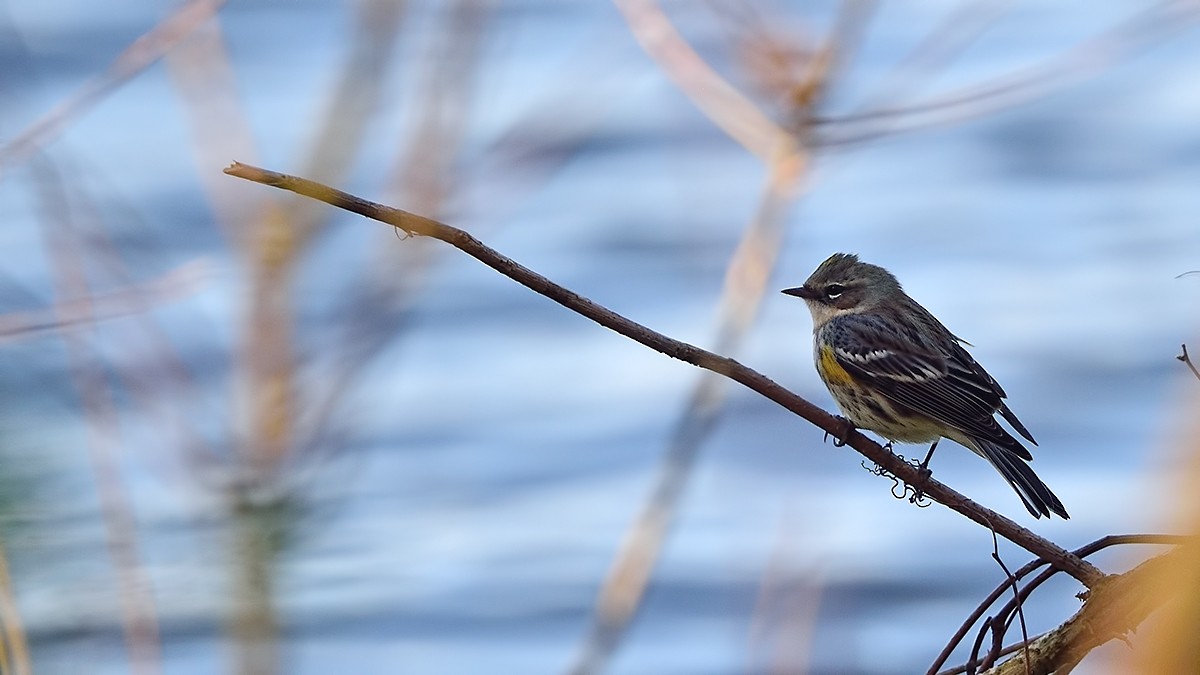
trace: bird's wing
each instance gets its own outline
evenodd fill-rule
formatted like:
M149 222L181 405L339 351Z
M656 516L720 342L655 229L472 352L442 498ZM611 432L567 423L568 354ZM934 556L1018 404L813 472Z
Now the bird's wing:
M966 360L918 341L916 334L902 335L886 328L881 320L865 315L848 315L832 319L825 327L825 337L840 365L854 378L869 385L891 400L919 414L958 430L967 436L989 440L1012 450L1025 459L1032 459L1027 452L992 416L1003 407L1002 394L989 376L967 355Z
M947 357L952 369L958 370L963 381L969 382L982 389L989 390L997 399L999 403L998 411L1002 416L1019 434L1032 443L1036 445L1036 441L1028 430L1001 399L1008 397L997 381L979 365L969 353L960 345L966 342L956 337L948 350Z

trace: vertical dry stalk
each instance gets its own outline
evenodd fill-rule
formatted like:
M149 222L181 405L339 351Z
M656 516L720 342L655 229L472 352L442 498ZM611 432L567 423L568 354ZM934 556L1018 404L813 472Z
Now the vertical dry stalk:
M864 3L848 0L842 4L834 30L789 93L789 134L773 124L759 109L713 72L682 38L658 6L647 0L617 0L632 30L650 54L718 125L758 155L769 158L767 185L757 213L745 231L728 266L720 304L715 351L722 354L736 353L755 320L785 236L785 215L810 170L811 161L805 142L812 114L839 59L839 50L847 49L868 12ZM601 588L594 611L593 624L569 672L579 675L601 672L617 648L642 599L703 442L709 435L721 413L729 380L714 372L704 372L690 397L673 435L653 492L625 538Z
M0 663L1 672L5 675L31 675L32 670L29 652L23 622L12 591L12 583L5 548L0 544L0 627L2 625L4 653Z
M280 503L265 505L241 501L234 503L231 511L233 524L232 545L235 554L232 559L231 612L229 630L236 640L230 671L239 675L273 675L282 671L279 641L279 619L277 610L275 577L278 567L280 520L288 517L286 504Z
M780 675L802 675L806 674L823 594L823 576L818 569L795 570L791 558L798 541L806 540L803 536L798 537L793 518L783 518L780 523L774 550L763 572L748 634L749 673L770 673Z
M301 405L296 377L291 302L291 277L295 263L309 242L327 224L329 215L303 200L289 200L283 209L270 208L261 221L249 260L251 267L250 298L243 355L244 391L248 412L249 462L266 477L296 445L295 426ZM364 139L368 121L375 112L386 76L405 3L388 0L370 0L361 5L355 26L356 34L348 42L353 49L328 100L327 112L305 164L312 173L337 180L347 172Z
M248 234L230 236L249 268L249 288L231 414L244 444L235 471L257 483L273 483L278 473L303 446L296 427L306 400L297 375L292 279L298 259L328 222L328 214L301 200L259 202L258 216L246 218L240 191L209 189L218 213L230 220L230 227ZM354 34L345 42L351 49L329 94L322 120L303 165L306 170L336 181L345 176L358 153L385 86L406 3L393 0L368 0L357 4ZM268 675L279 671L278 628L272 577L276 570L278 551L263 547L262 512L273 510L273 505L238 502L234 508L234 591L229 624L235 643L236 670L244 675ZM198 34L173 65L176 82L189 103L198 156L207 164L215 148L234 142L248 146L253 142L238 106L223 44L214 23L213 30ZM245 228L244 220L256 221L256 226Z

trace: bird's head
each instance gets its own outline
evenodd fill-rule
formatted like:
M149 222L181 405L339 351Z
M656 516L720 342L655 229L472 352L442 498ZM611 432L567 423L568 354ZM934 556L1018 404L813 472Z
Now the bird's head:
M895 277L882 267L862 262L854 254L836 253L824 261L800 287L784 289L783 293L804 299L813 316L814 324L818 326L838 315L868 311L878 306L896 293L902 293L901 286Z

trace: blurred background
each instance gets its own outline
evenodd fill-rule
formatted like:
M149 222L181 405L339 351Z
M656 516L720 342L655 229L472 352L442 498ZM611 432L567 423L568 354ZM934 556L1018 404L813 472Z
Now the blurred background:
M440 243L399 236L386 226L220 173L233 160L300 175L459 226L551 279L664 334L735 357L832 410L810 362L810 317L800 301L780 295L836 250L891 268L913 295L968 341L1040 442L1034 466L1074 518L1033 522L1007 485L979 459L951 444L933 462L938 479L1071 549L1106 534L1167 529L1176 503L1165 479L1180 467L1200 384L1174 357L1196 337L1200 271L1200 46L1196 2L597 0L119 1L0 2L0 546L0 613L4 673L788 673L922 673L976 603L1002 579L990 534L939 505L922 509L892 498L892 482L864 471L860 457L770 402L604 330ZM1053 627L1078 609L1078 586L1061 580L1025 607L1031 634ZM1149 551L1114 550L1096 558L1105 571L1125 570ZM1011 569L1030 557L1002 541L998 552ZM1078 672L1102 672L1103 651Z

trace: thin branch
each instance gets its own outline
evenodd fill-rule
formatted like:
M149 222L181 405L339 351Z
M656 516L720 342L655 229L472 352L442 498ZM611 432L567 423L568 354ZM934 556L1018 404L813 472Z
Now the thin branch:
M1181 346L1182 354L1176 357L1176 358L1187 366L1198 379L1200 379L1200 372L1192 361L1188 352L1186 344L1182 344Z
M408 3L394 0L371 0L355 3L354 30L348 43L349 52L325 103L325 108L317 125L318 133L301 165L306 175L312 175L323 181L339 180L346 175L366 139L370 120L380 112L380 102L388 91L388 77L394 63L393 54ZM286 203L284 217L297 241L294 248L298 251L322 230L329 220L307 203Z
M428 236L446 242L520 284L603 326L665 355L723 375L751 389L826 431L839 436L845 434L845 442L870 460L909 484L917 487L929 497L1033 553L1046 558L1090 589L1106 577L1099 569L1008 518L982 506L904 462L886 449L857 431L846 432L845 422L784 388L772 380L734 360L667 337L610 310L562 286L502 255L466 232L432 219L369 201L312 181L235 162L224 170L228 175L291 191L393 226L410 235Z
M992 531L993 547L992 557L998 564L1005 575L1007 584L1013 591L1013 601L1016 606L1016 611L1019 618L1022 632L1021 646L1027 651L1029 642L1029 636L1023 609L1023 599L1017 578L1013 575L1002 559L999 552L998 539L994 530ZM998 658L1000 653L1003 649L1003 632L996 631L992 654L988 658L992 661ZM1025 675L1031 675L1027 671Z

